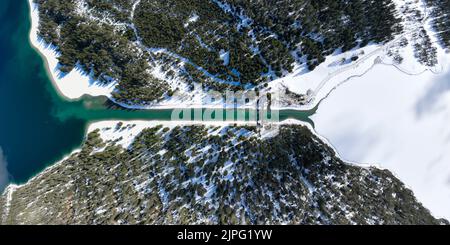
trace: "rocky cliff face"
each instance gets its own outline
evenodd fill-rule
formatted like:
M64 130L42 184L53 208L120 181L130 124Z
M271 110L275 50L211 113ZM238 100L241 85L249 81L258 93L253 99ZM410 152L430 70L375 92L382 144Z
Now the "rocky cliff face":
M413 193L388 171L374 168L361 168L343 162L337 158L333 150L316 137L305 127L297 125L281 126L277 135L272 137L254 127L175 126L170 127L160 126L147 128L135 138L128 150L110 140L102 140L101 133L107 130L126 130L129 126L121 125L113 129L99 129L90 133L81 150L33 179L27 184L17 187L10 187L0 198L1 224L440 224L445 222L436 219L415 199Z

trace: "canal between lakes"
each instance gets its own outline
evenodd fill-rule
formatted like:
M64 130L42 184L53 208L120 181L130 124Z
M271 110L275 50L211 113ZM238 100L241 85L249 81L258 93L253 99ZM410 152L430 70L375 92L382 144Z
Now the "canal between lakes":
M107 106L107 98L84 96L80 101L67 101L61 97L53 86L47 73L44 61L30 43L28 34L30 29L29 7L26 0L2 0L0 4L0 34L0 120L0 170L9 172L9 180L18 184L23 183L47 167L56 162L77 148L82 144L88 124L92 122L106 120L151 120L166 121L171 120L172 110L125 110ZM279 110L280 120L295 119L312 124L310 117L316 110L307 111ZM247 117L250 111L246 110Z

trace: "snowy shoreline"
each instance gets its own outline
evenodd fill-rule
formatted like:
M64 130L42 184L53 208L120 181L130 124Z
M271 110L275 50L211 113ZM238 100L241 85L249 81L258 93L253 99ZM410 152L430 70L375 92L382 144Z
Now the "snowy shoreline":
M242 126L256 126L257 122L239 121L232 122L222 121L207 121L209 122L201 121L156 121L134 120L107 120L105 121L95 121L88 124L85 133L84 132L85 137L90 133L96 130L100 130L100 137L105 141L118 141L115 143L125 148L129 148L129 147L135 139L144 129L154 127L161 125L165 127L187 126L202 125L207 126L230 127L235 125ZM81 152L81 146L74 150L55 163L50 165L23 184L15 184L13 183L9 184L1 194L3 195L29 184L41 176L63 163L74 154ZM293 119L289 119L275 124L276 125L298 125L307 127L318 137L322 140L324 139L314 133L312 126L307 123ZM119 123L122 124L121 130L114 130ZM323 143L328 144L326 141Z
M70 73L64 74L59 71L58 58L60 54L56 51L56 47L45 43L38 35L39 19L38 5L32 2L34 0L28 0L30 9L31 29L29 35L30 42L33 48L40 54L44 61L48 73L54 87L63 98L70 101L81 99L83 95L98 96L105 96L114 103L125 108L130 109L150 110L155 109L192 108L203 108L207 109L228 108L234 108L234 105L225 105L224 101L213 103L202 103L202 99L206 95L198 95L191 99L185 99L176 97L167 99L161 102L150 105L131 105L115 101L112 97L112 93L117 85L117 80L105 86L99 82L92 79L90 75L78 68L73 69ZM333 62L344 57L348 57L352 56L354 52L369 51L380 47L373 45L366 48L342 54L335 55L319 66L317 70L299 75L303 70L300 68L283 78L278 79L268 83L274 86L276 94L279 90L279 85L287 83L292 85L288 87L294 92L299 93L306 93L307 90L316 86L320 79L323 79L326 74L321 70L326 69L331 70L328 66ZM328 82L324 88L320 89L320 93L312 103L305 105L283 106L276 105L271 108L275 110L294 110L301 111L310 110L316 107L319 102L326 96L331 88L341 81L334 82L336 83ZM253 109L254 105L238 105L243 109ZM358 73L362 69L354 69L352 72ZM340 76L332 80L339 80Z
M77 100L86 94L93 96L105 96L110 97L111 93L114 89L115 83L108 86L101 86L97 81L92 81L90 77L79 69L75 69L67 74L62 74L58 69L58 59L59 55L54 47L45 43L42 39L38 37L39 15L37 4L33 3L33 0L28 0L30 10L31 28L29 35L29 39L32 46L40 54L44 61L48 73L55 88L61 96L68 100Z
M420 179L427 170L419 163L413 164L416 168L405 167L405 160L418 161L416 155L422 153L421 149L414 148L408 153L403 152L395 159L396 163L392 159L385 156L394 154L387 149L370 152L369 156L354 156L369 151L370 146L362 144L370 139L368 135L360 132L366 132L369 127L379 134L375 138L380 145L384 144L389 145L386 139L392 140L392 125L377 125L378 120L362 112L370 107L376 108L371 111L377 116L383 117L386 111L391 112L395 106L392 101L382 102L383 107L374 107L373 102L385 99L383 93L392 89L396 91L405 91L406 82L400 85L386 84L390 78L399 78L400 71L388 72L386 66L374 65L378 57L372 56L352 69L337 75L321 86L320 82L326 79L335 69L344 68L351 65L335 67L333 63L361 52L370 53L378 50L380 55L385 56L379 45L371 45L365 48L331 56L313 72L303 74L300 69L284 78L273 81L268 84L278 90L280 85L285 85L294 93L305 94L310 89L320 87L312 103L302 106L273 107L274 110L295 110L302 111L314 109L321 100L325 104L318 109L318 114L312 117L317 129L306 123L289 119L279 124L298 124L308 127L313 133L317 137L333 149L338 157L345 162L362 167L375 167L381 169L388 169L410 189L421 203L435 215L449 219L450 215L444 208L450 204L450 187L440 183L437 190L429 191L428 187L413 178ZM100 86L87 75L77 69L62 77L58 70L58 55L53 47L44 44L38 37L38 29L39 17L36 4L32 0L28 0L30 7L30 15L32 22L30 33L30 41L33 46L43 58L48 72L54 86L60 95L69 100L76 100L87 94L94 96L105 96L112 100L111 94L114 89L115 84L105 87ZM203 108L223 108L223 103L211 104L197 104L175 99L176 103L147 106L133 106L117 103L118 105L131 109L155 109L192 108L197 105ZM142 129L159 122L153 121L120 121L127 124L136 124L136 129L121 135L103 135L104 138L126 136L122 143L125 147ZM440 181L444 181L446 176L442 176L441 172L450 173L447 166L443 164L447 158L444 151L441 155L441 160L437 157L439 164L437 172ZM90 123L87 133L104 126L113 128L119 121L103 121ZM174 122L160 122L161 125L193 125L197 124L214 126L214 122ZM50 166L24 184L25 185L62 162L70 156L80 150L76 150L62 160ZM403 100L412 101L419 100L417 90L409 94L401 93ZM394 143L401 139L417 143L418 139L411 138L406 135L395 135ZM341 98L354 98L358 99L352 107ZM366 86L365 80L377 80L377 87ZM431 126L435 126L447 132L448 126L435 123ZM426 132L435 134L444 137L444 133L435 132L428 128L424 128ZM240 123L219 122L217 126L235 125ZM373 71L380 71L383 77L390 76L388 80L381 78ZM435 150L427 148L430 158L434 157ZM20 188L21 185L11 185L5 190ZM369 95L378 90L379 99ZM376 162L380 165L360 164L363 162ZM359 94L363 94L372 101L365 101ZM422 75L429 78L432 74L426 73ZM422 90L427 88L414 86L414 88ZM439 138L433 138L439 140L433 142L446 142ZM445 200L439 196L446 192ZM251 106L243 106L239 108L255 108ZM400 79L406 80L411 79L402 76ZM412 66L412 71L416 70L417 66ZM410 157L401 154L410 154L414 157ZM368 119L362 121L363 115ZM411 53L406 57L414 57ZM442 122L449 121L441 118ZM356 81L347 83L351 79ZM388 95L396 96L389 92ZM443 56L442 50L439 55ZM364 75L363 80L359 77ZM450 174L448 180L450 184Z
M224 121L156 121L134 120L108 120L104 121L95 121L88 124L84 135L86 136L90 133L100 129L100 137L105 141L114 141L119 140L115 143L125 148L128 148L134 140L144 129L154 127L161 125L164 127L189 126L199 125L221 127L230 127L235 125L240 126L257 126L257 122L239 121L230 122ZM307 127L311 132L325 144L332 148L337 157L346 163L349 164L361 167L373 167L383 169L381 166L371 165L363 165L346 160L341 157L335 147L329 143L328 139L317 134L313 127L308 123L294 119L288 119L277 123L272 123L271 126L282 126L295 125ZM19 188L33 181L37 178L46 173L66 160L71 156L81 151L81 147L74 150L55 163L47 167L35 176L30 179L25 183L21 184L11 184L6 187L4 193L7 193L9 187ZM117 131L115 129L118 124L121 124L122 129ZM109 130L114 131L114 134L108 133Z
M327 138L345 158L358 162L375 162L394 173L409 189L413 190L415 197L436 217L450 218L450 151L450 127L448 123L450 119L450 55L446 49L437 44L437 57L439 64L432 68L425 67L413 59L413 48L409 45L401 50L404 60L401 65L394 65L383 61L381 65L374 66L363 78L356 78L351 82L343 84L323 101L317 111L311 118L314 122L317 133ZM423 25L434 43L438 43L435 34L428 21Z
M375 162L394 173L406 186L413 191L416 198L436 217L450 218L450 151L450 127L448 123L450 119L450 54L446 48L440 45L435 32L431 26L430 20L426 20L418 26L423 27L430 37L432 42L436 44L438 65L434 67L425 67L414 59L414 51L412 42L400 50L400 55L405 58L400 66L383 60L380 65L374 66L363 78L356 78L351 82L342 84L322 102L316 113L312 117L317 133L324 136L333 144L343 157L358 162ZM425 17L427 10L418 1L416 9L423 9ZM403 3L398 1L399 7Z

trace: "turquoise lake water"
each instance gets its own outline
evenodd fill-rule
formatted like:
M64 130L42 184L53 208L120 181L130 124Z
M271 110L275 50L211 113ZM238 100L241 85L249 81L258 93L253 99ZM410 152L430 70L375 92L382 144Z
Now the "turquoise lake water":
M112 109L105 105L105 98L99 97L95 98L87 97L79 101L71 102L65 100L59 96L50 81L42 57L31 47L28 37L30 26L29 9L27 0L1 0L0 5L0 55L0 147L6 160L11 182L19 184L25 182L48 166L64 157L82 144L87 124L93 121L117 119L126 120L170 120L172 110L147 110L143 111ZM313 112L285 110L280 112L280 119L294 118L312 123L309 117Z

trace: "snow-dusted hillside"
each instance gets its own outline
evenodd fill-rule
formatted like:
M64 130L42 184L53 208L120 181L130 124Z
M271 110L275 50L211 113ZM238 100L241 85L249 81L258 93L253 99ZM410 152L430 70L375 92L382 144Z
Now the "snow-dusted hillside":
M434 73L440 73L446 64L445 57L449 50L440 41L438 36L440 32L434 30L431 24L435 19L432 14L434 9L423 1L405 0L395 0L396 11L404 30L396 35L394 39L386 43L380 44L371 44L362 48L355 48L345 53L338 49L333 54L326 57L325 61L312 71L308 71L304 66L298 65L291 74L270 83L270 91L277 94L280 99L280 108L310 109L315 107L333 91L342 84L354 78L362 77L373 68L377 66L393 65L405 73L412 74L417 74L428 70ZM435 53L439 50L439 54Z
M213 90L223 92L228 89L253 89L266 90L270 81L287 76L286 85L294 98L299 99L284 107L297 107L305 102L304 96L311 88L314 96L322 85L330 86L323 79L328 75L336 80L335 74L345 70L353 70L357 65L365 66L365 61L375 57L384 48L380 46L402 30L391 0L377 1L366 0L318 2L280 0L274 9L270 1L262 0L249 3L241 0L150 1L138 0L110 1L106 4L96 1L77 0L48 2L40 0L29 0L33 5L33 19L32 41L48 59L56 82L63 94L70 98L79 97L82 92L93 95L104 94L123 106L146 108L210 105L205 92ZM282 81L271 82L274 88L269 92L286 94ZM53 44L47 48L44 42ZM357 55L361 60L355 63Z
M327 138L343 158L349 161L381 166L392 171L413 190L421 202L436 216L450 218L450 126L450 53L441 36L443 30L436 31L436 20L447 15L435 16L429 1L409 0L395 0L395 12L402 26L402 31L392 31L393 38L375 42L376 36L370 37L366 46L359 36L350 50L344 51L338 47L323 57L309 50L310 54L303 54L310 47L304 43L313 42L312 46L321 46L324 42L324 37L313 32L301 33L303 40L289 45L270 30L276 27L276 23L266 27L258 22L258 14L253 13L253 19L244 12L246 1L213 1L216 11L227 16L210 23L206 20L205 10L200 3L186 13L181 11L177 17L183 21L182 27L188 30L182 38L182 45L175 47L161 41L152 39L152 33L141 23L141 30L134 25L135 13L139 13L141 20L152 19L139 7L154 8L148 1L123 1L134 5L120 22L112 21L110 15L95 9L88 9L86 0L73 0L77 7L75 14L91 26L111 27L113 34L126 35L126 28L131 28L131 37L126 41L135 52L131 52L133 58L145 60L150 66L142 72L157 80L166 82L171 92L164 90L163 100L146 102L137 106L123 98L122 105L136 108L212 106L203 101L208 87L223 89L235 84L234 78L241 76L230 64L240 64L246 69L260 63L264 41L273 39L275 44L289 46L290 51L286 53L285 47L277 51L275 56L269 52L262 62L269 71L248 71L252 75L257 74L258 88L272 93L274 98L281 98L279 108L311 109L321 103L314 118L317 133ZM92 74L86 75L79 66L63 77L57 69L61 67L54 46L46 46L38 36L38 14L34 8L33 19L32 42L46 57L57 85L68 98L79 98L82 94L105 95L112 99L120 79L106 86L96 86ZM139 124L122 129L102 127L99 135L126 148L131 146L135 137L145 128L156 126ZM221 47L222 36L203 36L211 23L217 24L221 28L225 26L241 38L238 47L244 49L233 52L228 48L221 48L211 52L213 46ZM376 217L363 216L356 222L353 218L356 214L343 208L344 220L349 223L387 223ZM108 143L92 149L92 155L110 159L103 155ZM331 208L315 199L313 215L325 208ZM163 203L167 201L167 193L163 187L155 198ZM135 94L154 85L147 81L142 87L130 86ZM93 204L89 208L95 208L102 222L104 209ZM202 54L210 54L210 62L198 58L198 52ZM162 11L167 11L164 1L158 1L157 7ZM285 216L276 216L278 223L288 223ZM253 218L250 212L247 217L254 223L265 223ZM216 71L219 64L227 67L214 74L210 70ZM200 79L194 85L190 82L194 75ZM221 217L212 215L211 221L218 222ZM175 123L167 126L169 131L177 128ZM303 18L303 9L298 9L298 18ZM375 198L385 198L384 193L376 193ZM269 207L278 215L280 207ZM302 25L296 20L289 28ZM275 47L272 43L266 44L266 50ZM53 34L53 28L47 27L48 35ZM232 25L226 26L220 21L229 21ZM242 5L242 9L234 7L230 4ZM88 60L91 70L95 62ZM320 30L322 35L327 35L327 30ZM58 42L62 44L61 36L57 35ZM281 66L276 73L273 66ZM347 185L344 181L333 185ZM141 36L147 34L147 43ZM304 186L307 190L310 186L306 181ZM188 155L182 160L192 160ZM281 15L270 11L266 14ZM331 174L327 180L333 183ZM167 47L151 46L147 44L153 44ZM166 150L156 154L165 155ZM166 178L167 173L158 172ZM288 72L291 63L294 69ZM154 95L151 89L146 94ZM215 173L224 173L223 168ZM170 21L180 24L178 19ZM120 216L118 221L128 218ZM88 216L95 222L100 220ZM264 5L267 1L257 1ZM244 136L253 137L257 133ZM243 204L242 210L249 208ZM289 164L297 163L290 159ZM67 35L68 40L75 37ZM126 163L116 164L123 167ZM127 75L134 72L122 72ZM71 162L77 164L73 158Z
M23 186L10 186L0 198L0 224L446 224L445 220L437 220L417 201L409 190L388 171L371 168L364 168L346 164L336 157L333 150L312 134L308 128L294 124L280 126L280 134L261 138L257 127L245 125L239 126L178 124L159 122L104 122L91 125L89 135L82 149L37 176ZM130 142L122 141L122 136L134 135L137 131L142 131Z
M387 30L401 27L401 31L383 31L382 38L372 34L365 36L359 32L354 38L345 37L322 30L317 30L306 33L312 27L301 23L308 19L300 9L290 13L287 17L282 13L289 10L281 6L266 13L295 24L284 27L285 23L280 20L267 27L267 16L253 13L255 7L267 8L267 1L258 1L254 7L242 1L213 1L199 0L187 10L167 9L163 1L156 1L154 6L147 1L114 1L114 8L99 9L94 3L82 0L70 1L64 9L36 0L29 0L32 12L31 42L46 57L55 85L66 98L75 99L85 94L106 96L123 106L134 108L207 107L213 106L205 91L211 89L220 91L242 85L247 89L255 85L260 89L270 93L282 101L272 108L285 108L306 109L313 108L337 86L351 78L363 75L374 66L382 62L398 63L405 59L418 59L431 70L436 64L433 44L429 44L430 36L423 24L437 18L431 14L434 7L422 1L395 0L394 13L386 13L389 18L394 14L396 19ZM142 21L148 25L154 25L140 8L149 7L171 12L176 18L168 23L177 26L183 21L178 38L188 40L174 47L161 44L150 35L145 38L146 30L136 26ZM110 30L105 34L100 31L87 34L89 43L101 42L106 37L121 40L120 46L111 54L107 53L116 46L88 46L78 51L71 46L66 48L58 47L80 38L72 37L70 31L62 32L71 21L62 21L50 14L38 13L45 7L69 20L73 18L84 25ZM226 28L247 40L240 45L246 50L230 50L233 40L223 39L223 34L210 37L202 32L209 33L209 28L218 28L216 22L227 22ZM141 61L149 64L145 69L146 76L126 77L130 72L119 71L126 69L117 64L119 58L126 58L130 64L139 66ZM55 50L67 52L86 52L91 49L98 50L94 53L86 53L84 62L77 62L68 67L57 62L76 59ZM213 26L205 25L205 3L217 20L212 20ZM252 85L236 81L246 72L253 78ZM249 67L254 68L264 62L267 72L248 71ZM371 23L375 21L371 16L365 22L368 28L374 28ZM352 3L344 3L356 8L357 4L366 0L357 0ZM326 47L326 40L335 40L336 44ZM314 10L328 17L328 10ZM230 69L228 77L217 72ZM139 88L129 85L129 80L139 84ZM104 62L96 63L100 55L105 57ZM69 70L74 66L72 72L64 73L59 69ZM222 47L222 42L230 42L227 48ZM348 15L344 10L337 10L339 14ZM95 67L105 65L103 72ZM133 68L133 74L144 72ZM215 104L219 105L224 102L216 99ZM245 72L232 66L239 65ZM288 34L279 31L288 28ZM131 40L122 40L124 34ZM350 42L351 46L338 46ZM279 66L283 66L276 71L273 66ZM44 40L54 42L50 46ZM382 6L389 5L390 1L386 1ZM211 63L212 59L216 60L218 64ZM355 19L363 17L356 15Z
M85 94L93 96L109 96L114 89L116 83L112 83L108 85L103 85L92 79L90 75L80 69L79 67L66 74L61 72L59 69L59 63L58 58L61 54L56 51L56 47L46 43L38 34L39 22L39 13L38 6L32 0L28 0L30 8L31 23L30 38L31 43L43 57L46 63L49 73L49 75L53 82L54 86L63 97L71 100L80 99Z

